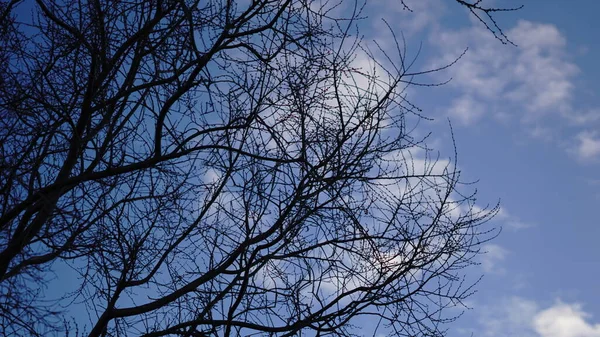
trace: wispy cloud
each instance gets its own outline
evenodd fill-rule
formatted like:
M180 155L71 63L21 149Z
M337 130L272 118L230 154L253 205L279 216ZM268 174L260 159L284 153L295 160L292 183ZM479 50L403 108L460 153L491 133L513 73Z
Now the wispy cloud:
M587 107L577 95L581 71L574 61L565 37L555 25L522 20L505 32L519 47L502 45L488 32L475 24L461 29L449 29L437 26L433 29L429 39L430 44L440 52L430 63L433 68L450 63L468 47L467 53L459 61L440 76L449 76L453 79L447 86L456 98L449 103L446 114L463 126L477 125L484 118L518 121L532 138L553 142L580 160L588 161L600 157L600 136L585 130L595 126L600 128L600 107Z
M453 12L439 0L404 0L412 12L389 0L376 0L374 8L397 32L401 31L410 42L418 43L418 38L425 37L428 41L427 53L435 55L428 61L428 69L440 67L450 64L468 47L467 53L455 64L445 71L433 74L435 81L445 81L451 76L452 80L445 88L452 98L446 102L439 101L442 112L458 125L469 127L479 125L482 120L491 119L520 124L521 130L534 139L551 143L570 154L581 162L600 159L600 136L585 130L600 129L600 103L582 99L581 77L583 73L575 61L578 54L586 46L573 46L568 43L568 37L554 24L521 20L512 27L503 27L506 34L517 46L503 45L475 19L467 27L457 28L444 26L444 15ZM383 22L378 22L373 30L374 37L384 45L393 45L389 31Z
M509 253L509 251L502 247L496 244L487 244L482 247L483 254L481 257L481 266L484 272L490 274L503 274L507 271L501 266L501 262L505 260L505 259Z
M566 49L566 39L554 25L520 21L516 26L507 31L508 36L517 43L518 47L501 45L491 34L478 26L474 26L458 30L442 30L430 35L431 44L439 47L441 56L433 63L437 66L450 62L466 48L469 47L467 54L455 65L448 70L453 79L449 86L480 100L492 112L507 104L512 104L522 108L515 111L524 122L532 122L548 114L569 115L573 110L574 77L579 73L578 67L570 61Z
M498 213L495 219L501 223L504 227L509 229L515 231L521 230L533 227L534 225L530 223L526 222L522 220L518 217L508 212L507 207L502 207Z
M373 3L381 16L395 27L399 29L407 36L411 36L438 25L439 19L446 10L445 1L437 0L404 0L405 7L397 1L383 0L376 0ZM388 28L380 22L376 22L376 29L382 28L385 32Z
M485 107L482 103L477 100L473 99L473 97L467 94L460 97L452 102L448 114L451 116L452 120L458 121L461 125L471 125L475 123L484 113Z
M535 333L531 328L531 324L539 309L537 304L533 301L517 297L511 297L500 301L495 305L484 306L478 309L480 310L479 323L482 328L477 330L482 332L483 336L494 337L516 336L523 337L536 337Z

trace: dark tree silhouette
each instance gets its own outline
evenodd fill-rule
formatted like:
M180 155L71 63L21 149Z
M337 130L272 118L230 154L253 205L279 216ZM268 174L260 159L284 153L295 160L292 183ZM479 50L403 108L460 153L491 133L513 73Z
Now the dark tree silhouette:
M444 323L453 319L443 309L457 305L473 291L461 275L477 253L480 244L494 235L482 226L498 208L482 210L474 207L474 196L461 193L456 163L437 162L422 140L411 135L411 119L420 119L420 111L406 100L403 91L409 85L418 85L417 76L436 70L412 71L402 43L394 49L368 49L354 30L361 15L360 4L281 0L108 0L10 1L0 4L0 334L8 336L55 335L117 336L352 335L359 317L371 317L374 327L398 335L443 336ZM497 10L458 0L484 21L501 41L508 41L491 16ZM52 282L62 293L49 294L44 290ZM425 157L412 157L419 148Z

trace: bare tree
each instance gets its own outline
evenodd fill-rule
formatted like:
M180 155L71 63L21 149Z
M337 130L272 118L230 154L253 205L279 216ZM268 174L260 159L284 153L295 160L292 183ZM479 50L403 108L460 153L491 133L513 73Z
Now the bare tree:
M411 120L421 119L419 110L405 99L404 88L420 84L417 76L438 70L412 71L403 43L390 50L368 49L354 30L363 7L324 1L77 0L23 2L14 0L1 2L0 66L0 334L18 336L64 334L107 336L353 335L356 319L370 316L376 328L398 335L443 336L445 323L454 318L443 309L456 306L473 291L461 275L478 251L478 246L494 234L482 226L498 210L474 208L474 195L461 193L456 162L438 161L422 140L411 135ZM501 41L508 41L491 16L496 9L456 0L479 17L493 20L489 27ZM62 294L46 294L48 282L62 282ZM68 320L76 312L86 311L86 319ZM412 157L418 149L424 157Z

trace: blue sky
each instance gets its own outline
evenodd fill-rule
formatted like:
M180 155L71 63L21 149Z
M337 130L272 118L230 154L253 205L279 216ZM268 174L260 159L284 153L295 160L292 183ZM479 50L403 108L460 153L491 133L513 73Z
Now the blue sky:
M600 85L600 47L598 43L600 1L583 1L540 0L487 2L501 6L526 5L521 11L500 14L495 17L509 38L519 46L502 45L464 10L450 1L434 0L405 0L414 13L402 10L397 1L378 0L371 3L368 20L364 24L367 37L385 41L387 36L378 19L385 16L393 29L405 33L409 50L416 51L422 41L423 46L417 66L423 69L449 62L468 46L468 52L454 67L430 77L432 81L454 78L449 84L439 88L414 88L407 97L436 120L428 125L435 133L429 144L443 153L448 153L449 135L446 117L452 121L459 154L459 166L467 180L479 179L477 186L481 203L501 201L502 211L494 221L503 228L502 235L485 247L488 253L480 258L480 269L470 272L486 274L469 304L473 308L450 327L450 336L497 336L600 337L600 288L597 280L600 276L600 228L597 214L600 204L600 99L597 89Z
M480 267L469 270L474 276L486 274L468 304L474 310L468 310L462 318L448 326L450 336L600 337L600 288L597 280L600 276L600 225L597 214L600 204L600 100L598 89L600 85L600 46L598 42L600 1L588 0L497 0L490 3L508 7L525 4L524 8L516 12L500 13L495 17L507 36L519 46L503 45L452 0L404 0L414 11L404 11L397 0L371 0L368 9L369 18L361 22L361 31L368 38L389 43L389 35L379 18L386 18L394 30L406 36L409 55L414 54L422 42L422 50L414 70L439 66L452 61L467 47L469 51L454 67L423 79L433 82L454 79L443 87L409 89L409 99L435 120L422 126L419 132L435 131L428 144L446 156L452 151L447 118L452 121L459 157L458 165L467 181L477 181L480 204L501 202L502 210L493 222L503 228L501 235L483 248L488 252L479 259Z

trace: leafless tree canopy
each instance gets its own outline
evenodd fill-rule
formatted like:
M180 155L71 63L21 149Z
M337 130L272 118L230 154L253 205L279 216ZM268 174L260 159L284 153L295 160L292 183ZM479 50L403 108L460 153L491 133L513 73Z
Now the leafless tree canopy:
M474 208L474 195L460 193L459 175L454 161L438 160L412 132L411 120L420 119L420 112L405 99L404 90L426 72L413 70L403 44L369 49L355 30L363 5L350 2L271 0L100 0L22 1L0 1L0 334L8 336L62 335L115 336L318 336L359 334L363 317L382 332L402 336L443 336L446 323L457 314L443 310L457 305L472 292L461 273L491 234L483 225L497 209ZM499 39L508 41L491 16L494 12L480 4L455 0L489 25Z

